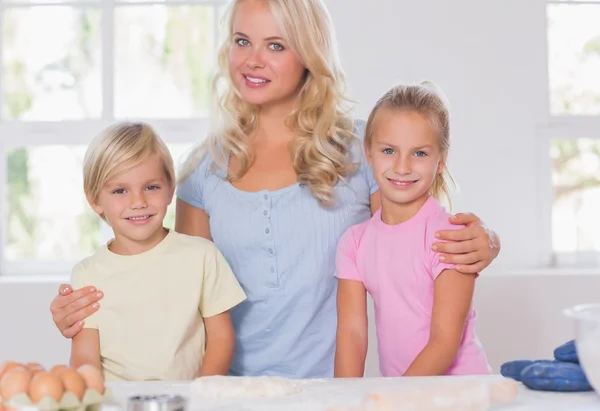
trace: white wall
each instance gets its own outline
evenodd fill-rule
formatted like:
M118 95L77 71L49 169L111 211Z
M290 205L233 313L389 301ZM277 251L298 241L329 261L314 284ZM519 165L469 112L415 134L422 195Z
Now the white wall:
M342 57L351 85L353 96L359 103L358 114L365 119L369 109L381 94L398 81L434 80L443 88L451 102L453 117L453 146L450 165L461 187L461 193L456 199L456 210L475 212L502 235L503 252L494 266L494 275L484 273L478 282L476 301L479 314L478 332L486 348L495 371L503 361L519 358L548 357L555 346L573 337L571 323L560 314L563 309L577 303L599 301L600 275L508 275L508 270L533 267L537 263L540 227L537 216L541 199L536 189L537 183L535 124L545 120L546 67L545 62L545 13L543 0L491 0L483 2L475 0L377 0L365 1L327 0L336 25ZM48 365L67 361L69 345L53 328L48 307L59 283L55 281L27 284L0 279L0 360L38 361ZM371 360L369 374L376 373L376 362ZM369 359L375 356L372 343Z

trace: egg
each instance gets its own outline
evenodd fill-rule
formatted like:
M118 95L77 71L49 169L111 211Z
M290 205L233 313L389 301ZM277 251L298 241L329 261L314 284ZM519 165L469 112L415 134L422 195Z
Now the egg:
M55 374L48 372L39 372L32 377L28 392L30 398L33 403L38 403L43 397L50 397L60 403L64 390L64 387L60 377Z
M0 366L0 379L2 379L3 375L12 369L23 365L19 363L14 361L4 361Z
M61 364L53 366L50 370L51 373L58 373L64 369L68 369L69 368L68 366L63 364Z
M19 366L11 369L10 371L6 372L0 381L0 395L4 401L10 401L14 395L28 392L28 388L32 379L32 372L23 366Z
M56 372L55 375L58 375L61 380L65 390L70 392L74 394L79 400L82 400L86 389L86 385L85 381L82 376L72 369L68 368L63 368Z
M88 364L86 364L79 367L77 371L83 378L85 382L87 387L96 391L101 394L105 393L104 392L104 379L101 370L100 370L93 366Z
M44 367L41 364L37 363L27 363L25 366L33 373L31 374L35 374L39 372L45 371Z

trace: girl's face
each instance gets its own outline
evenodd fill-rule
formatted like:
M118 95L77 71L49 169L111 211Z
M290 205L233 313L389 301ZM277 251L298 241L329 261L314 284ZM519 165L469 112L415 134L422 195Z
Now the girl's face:
M398 206L414 205L414 212L418 211L426 200L433 182L437 174L442 172L446 156L440 151L439 134L432 126L428 118L416 112L404 112L381 108L375 116L371 144L366 149L367 157L373 169L375 179L379 185L383 206L392 209Z
M233 39L229 59L229 71L235 85L245 102L263 107L272 106L287 106L291 109L302 85L305 69L298 57L284 40L281 32L266 3L260 0L246 0L241 3L234 17L233 26Z

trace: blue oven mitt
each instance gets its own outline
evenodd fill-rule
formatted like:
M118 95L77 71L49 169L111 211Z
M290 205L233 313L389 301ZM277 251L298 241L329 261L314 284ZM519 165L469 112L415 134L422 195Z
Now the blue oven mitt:
M551 363L558 362L555 360L517 360L503 363L500 370L501 375L505 377L511 378L517 381L521 381L521 374L523 369L530 365L538 363Z
M555 361L557 362L539 362L526 366L522 371L520 376L523 384L533 390L547 391L568 392L591 391L592 389L580 365L569 362Z
M569 362L579 364L579 361L574 340L571 340L562 345L558 347L554 350L554 356L556 360L565 362Z

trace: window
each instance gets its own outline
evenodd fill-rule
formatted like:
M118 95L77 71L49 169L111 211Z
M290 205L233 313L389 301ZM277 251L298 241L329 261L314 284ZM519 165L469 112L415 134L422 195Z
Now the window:
M541 131L547 147L546 153L552 176L544 175L552 184L552 205L546 215L552 222L550 263L557 266L586 267L600 267L600 238L597 234L600 224L600 138L600 23L600 1L550 1L547 7L547 18L549 97L550 124Z
M72 263L86 256L109 238L110 230L88 207L82 191L81 163L87 144L100 129L115 120L134 119L147 121L155 127L169 146L178 165L187 151L206 134L211 82L215 63L220 22L227 0L183 0L171 3L164 0L125 1L105 0L0 0L0 274L54 272L68 275ZM174 204L169 211L166 224L172 228L174 221Z

